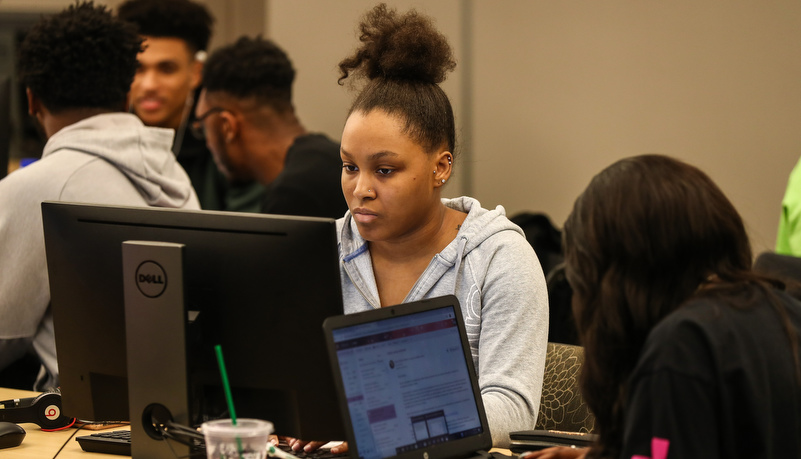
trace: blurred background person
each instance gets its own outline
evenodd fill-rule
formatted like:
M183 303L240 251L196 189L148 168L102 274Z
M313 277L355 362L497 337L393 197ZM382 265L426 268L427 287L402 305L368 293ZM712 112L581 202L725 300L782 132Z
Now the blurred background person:
M203 75L204 85L195 111L196 119L193 124L193 131L197 137L204 138L221 172L233 183L256 181L265 186L266 190L260 210L265 213L341 218L347 209L340 182L342 164L339 153L340 145L324 135L308 132L297 117L292 101L292 87L295 76L295 71L286 53L272 41L261 38L240 37L235 43L215 51L206 62Z
M188 0L128 0L119 5L118 18L134 23L144 40L143 50L138 57L139 65L129 96L130 109L148 126L171 128L176 131L173 149L180 163L188 173L199 198L203 209L258 212L260 208L264 188L256 181L228 181L217 169L205 143L192 137L188 131L197 92L202 82L202 69L212 31L213 19L204 5Z

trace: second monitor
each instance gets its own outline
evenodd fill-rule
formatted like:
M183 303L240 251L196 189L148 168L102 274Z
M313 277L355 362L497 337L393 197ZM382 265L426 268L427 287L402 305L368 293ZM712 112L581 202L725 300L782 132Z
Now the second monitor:
M228 415L213 346L222 344L238 416L265 419L275 423L276 433L310 439L343 439L344 431L328 364L321 324L326 317L343 313L334 220L329 219L54 203L43 203L42 208L64 413L70 416L93 420L127 420L125 324L122 269L122 242L131 240L176 243L184 245L183 278L187 313L186 332L190 414L190 425ZM133 422L141 413L131 413Z

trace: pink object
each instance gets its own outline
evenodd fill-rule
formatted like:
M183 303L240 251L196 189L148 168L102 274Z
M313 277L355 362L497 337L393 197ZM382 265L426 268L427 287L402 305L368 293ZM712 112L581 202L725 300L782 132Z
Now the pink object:
M632 459L667 459L668 452L669 448L669 440L664 439L660 438L654 437L651 443L651 452L652 456L650 457L640 455L636 455L632 456Z

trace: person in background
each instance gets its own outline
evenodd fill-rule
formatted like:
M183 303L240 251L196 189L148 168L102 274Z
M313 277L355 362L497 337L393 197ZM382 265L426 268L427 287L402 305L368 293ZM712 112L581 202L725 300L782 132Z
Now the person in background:
M785 194L782 203L782 210L780 218L776 246L775 251L780 254L801 257L801 160L790 173Z
M272 41L261 38L240 37L235 43L217 50L209 58L204 67L204 87L199 98L193 130L197 136L205 139L219 169L231 182L257 181L267 188L260 211L265 213L339 218L348 210L340 186L341 161L339 155L339 144L323 135L308 133L297 117L292 102L292 88L295 72L286 53Z
M141 48L141 40L132 26L116 19L105 8L89 2L72 5L60 13L42 20L29 31L20 48L18 67L20 80L26 89L29 114L39 123L48 139L40 160L9 175L0 182L0 267L0 370L32 349L43 364L35 389L41 390L58 387L58 374L41 214L41 202L62 201L133 206L150 206L199 209L199 203L188 177L172 153L173 130L146 127L136 116L125 112L126 97L137 67L136 57Z
M451 102L439 85L455 64L447 39L435 29L430 19L412 10L403 15L381 3L366 14L360 25L361 45L352 56L340 62L341 81L353 77L364 84L350 109L341 140L342 188L350 210L337 222L344 309L347 314L454 293L461 304L469 342L494 445L498 447L509 446L509 432L535 427L541 395L548 333L548 301L545 280L537 257L520 228L507 220L503 207L485 210L477 200L467 197L448 199L440 198L456 164L455 125ZM289 443L294 448L313 449L317 444L296 440Z
M574 310L585 357L581 379L582 394L595 415L599 441L589 449L552 448L520 457L541 458L741 458L801 457L801 371L799 337L801 330L801 304L781 289L781 284L752 273L752 252L743 222L730 201L706 174L694 167L666 156L646 155L620 160L595 176L576 202L564 226L567 274L574 291Z
M198 195L203 209L258 212L264 190L260 184L254 181L229 182L217 169L210 153L202 140L195 139L188 131L197 91L202 81L202 69L212 31L213 18L202 4L188 0L128 0L119 5L117 15L121 19L135 24L144 40L143 50L138 57L139 65L129 95L130 108L146 125L174 129L176 133L173 148L179 162L187 172Z

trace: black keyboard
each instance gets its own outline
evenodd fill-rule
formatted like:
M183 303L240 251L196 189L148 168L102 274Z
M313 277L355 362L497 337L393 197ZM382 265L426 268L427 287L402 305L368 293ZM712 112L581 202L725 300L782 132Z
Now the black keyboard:
M90 452L128 456L131 456L131 435L130 430L118 430L95 433L90 435L77 437L76 439L84 451Z

